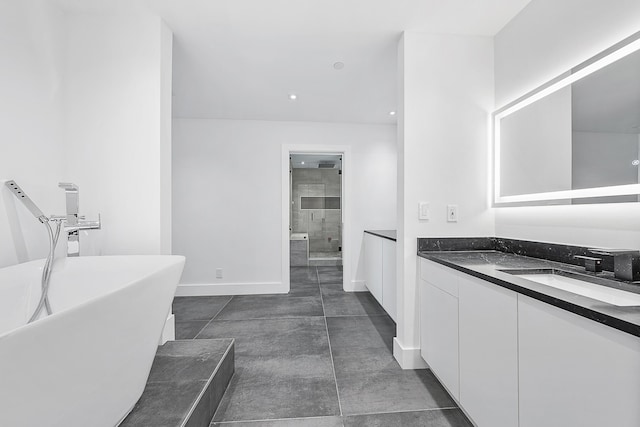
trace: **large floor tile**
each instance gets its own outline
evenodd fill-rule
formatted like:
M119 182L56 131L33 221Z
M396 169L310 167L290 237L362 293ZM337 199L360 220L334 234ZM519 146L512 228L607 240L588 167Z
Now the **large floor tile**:
M305 296L275 295L247 295L247 296L235 296L216 317L216 320L234 320L257 319L303 317L316 316L323 316L322 302L320 296Z
M237 355L236 360L237 365L242 367L245 371L264 379L270 379L274 381L301 378L328 378L333 379L334 376L332 362L328 349L318 354L312 355L308 354L300 355L295 355L285 354L274 356Z
M334 417L302 418L282 419L278 420L258 421L223 423L212 422L211 427L219 426L220 427L343 427L342 417Z
M327 323L335 369L336 376L341 377L358 373L362 374L387 370L401 370L392 353L392 341L395 334L395 323L387 316L374 316L372 317L341 317L327 318Z
M178 340L192 339L196 337L199 332L210 322L206 320L204 321L175 321L175 338Z
M335 385L333 378L290 378L282 380L265 379L242 368L238 367L233 378L214 417L214 421L266 420L270 419L312 417L340 415L339 407Z
M343 273L342 266L319 266L317 267L319 282L322 284L343 283Z
M318 276L316 267L292 267L290 270L290 279L291 283L307 283L318 284Z
M448 409L444 410L435 410L379 414L352 416L344 417L344 427L422 427L426 426L431 427L472 427L472 425L465 416L460 409Z
M293 296L316 296L316 297L320 295L320 291L319 284L316 282L318 281L306 283L296 283L292 281L290 285L290 290L288 295Z
M423 410L427 409L448 408L457 406L453 400L429 370L388 370L377 372L371 372L364 374L356 374L337 378L338 387L342 409L344 415Z
M355 348L365 348L380 347L385 348L392 354L392 341L396 331L396 326L392 319L388 316L380 316L328 317L326 321L331 342L333 348L340 348L344 347Z
M320 284L325 313L326 317L343 316L365 316L386 315L386 312L369 292L344 292L342 288L342 284Z
M245 320L241 321L213 321L199 334L198 338L220 338L233 337L235 341L235 348L236 356L272 357L328 354L329 346L324 317L307 317L305 318L275 319Z
M220 311L232 298L231 296L201 296L199 297L178 297L174 298L172 309L177 321L212 320Z

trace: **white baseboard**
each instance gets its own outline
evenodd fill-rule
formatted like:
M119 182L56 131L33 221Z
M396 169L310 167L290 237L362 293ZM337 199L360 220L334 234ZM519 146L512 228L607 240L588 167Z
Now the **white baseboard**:
M428 368L428 366L421 356L420 352L420 348L405 348L398 342L397 337L394 337L393 342L393 355L400 365L402 369L419 369Z
M288 293L289 289L281 282L270 282L266 283L218 283L196 284L179 284L176 292L176 296L213 296L236 295L280 294Z
M348 284L349 288L344 291L351 292L355 292L368 291L364 280L351 280Z

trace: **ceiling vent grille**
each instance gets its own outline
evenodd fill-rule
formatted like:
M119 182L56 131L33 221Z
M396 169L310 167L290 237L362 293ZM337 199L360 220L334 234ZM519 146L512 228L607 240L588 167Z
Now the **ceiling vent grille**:
M331 162L322 161L318 163L318 168L327 169L331 169L335 168L335 163Z

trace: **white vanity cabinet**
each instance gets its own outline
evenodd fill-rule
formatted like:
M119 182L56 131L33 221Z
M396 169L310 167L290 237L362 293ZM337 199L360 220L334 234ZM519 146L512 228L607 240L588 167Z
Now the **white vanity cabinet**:
M421 260L420 299L420 331L421 355L435 374L455 399L459 399L458 332L458 287L456 275L442 270L446 268L425 260Z
M397 311L397 292L395 284L396 280L396 241L365 233L364 238L365 284L367 288L394 321L396 321Z
M420 259L420 327L422 356L443 384L479 426L506 427L517 426L518 419L517 342L517 294L428 260Z
M375 297L378 302L382 303L382 281L383 275L382 271L383 266L382 259L382 238L366 233L364 234L365 270L365 284L370 293Z
M519 370L520 382L520 427L564 427L569 426L592 427L601 426L640 427L640 338L522 295L518 295Z
M640 427L640 338L437 263L420 258L420 334L421 354L436 375L478 427L594 427L599 426Z
M396 321L397 313L397 300L396 277L396 242L388 239L382 239L382 305L385 310L394 321Z
M513 427L518 425L518 320L517 293L466 274L458 273L459 281L459 337L460 403L479 427Z

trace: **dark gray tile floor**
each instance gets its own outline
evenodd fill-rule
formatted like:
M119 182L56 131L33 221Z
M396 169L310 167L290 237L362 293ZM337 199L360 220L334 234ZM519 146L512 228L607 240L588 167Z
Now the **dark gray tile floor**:
M368 292L349 293L342 291L342 267L317 267L295 267L291 269L291 292L287 295L238 296L228 297L191 297L175 298L174 305L177 334L183 338L235 338L235 373L211 425L225 427L273 427L402 426L467 427L472 425L429 370L402 370L392 356L392 340L395 335L395 324Z

